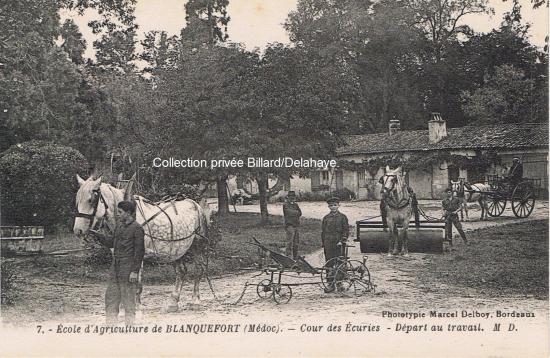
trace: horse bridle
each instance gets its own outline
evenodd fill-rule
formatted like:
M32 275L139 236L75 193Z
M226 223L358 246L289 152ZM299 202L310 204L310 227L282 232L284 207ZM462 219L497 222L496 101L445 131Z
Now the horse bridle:
M102 218L101 222L105 220L107 216L107 211L109 207L99 188L92 191L94 196L93 203L94 201L93 208L93 213L89 214L82 213L77 210L75 214L75 218L80 217L85 218L89 220L89 224L88 229L91 229L93 225L94 219L96 215L100 200L104 204L105 208L105 213Z
M410 197L409 195L404 203L403 202L403 198L399 203L395 203L389 200L389 195L393 190L394 192L395 188L396 180L394 180L393 179L391 188L386 188L386 184L387 182L390 178L395 179L397 178L397 175L393 174L384 174L382 184L383 186L382 191L384 191L389 194L383 198L387 205L395 209L400 209L406 207L410 202Z
M382 182L381 183L383 186L382 190L387 192L389 193L395 189L395 179L392 183L392 185L390 189L386 188L386 184L389 179L392 178L397 178L397 175L391 174L384 174L383 178L384 178Z

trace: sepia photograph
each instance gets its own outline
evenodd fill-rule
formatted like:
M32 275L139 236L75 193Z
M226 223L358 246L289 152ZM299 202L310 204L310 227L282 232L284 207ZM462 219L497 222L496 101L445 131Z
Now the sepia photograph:
M548 357L550 353L549 305L548 114L549 1L545 0L0 0L0 328L2 357L41 356L330 357Z

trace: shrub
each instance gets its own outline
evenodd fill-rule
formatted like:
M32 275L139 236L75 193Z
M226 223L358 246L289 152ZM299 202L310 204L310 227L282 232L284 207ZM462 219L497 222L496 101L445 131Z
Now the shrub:
M0 197L3 205L2 216L2 224L13 225L44 225L47 231L51 232L56 224L69 226L72 219L71 211L74 211L75 196L78 186L75 176L76 174L85 175L88 166L87 162L81 153L72 148L45 141L31 141L12 146L0 155Z
M317 192L305 192L299 195L299 201L324 201L328 199L330 194L328 193L330 192L319 191L315 191Z
M336 197L343 201L347 201L350 200L355 199L356 196L355 193L350 190L346 188L341 188L343 189L338 189L332 192L332 196Z
M324 201L332 197L336 197L343 201L348 201L356 198L355 193L350 190L346 188L342 188L331 192L327 191L303 192L299 197L299 201Z
M1 263L1 271L0 275L1 281L1 304L12 305L15 301L15 292L17 276L15 274L14 266L10 263L5 261Z

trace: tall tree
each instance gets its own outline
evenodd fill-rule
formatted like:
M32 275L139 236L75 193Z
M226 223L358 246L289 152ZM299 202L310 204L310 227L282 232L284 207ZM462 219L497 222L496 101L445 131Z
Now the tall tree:
M67 117L71 115L79 81L79 76L74 65L68 60L66 54L53 42L59 34L59 19L57 2L50 0L24 1L13 3L4 2L0 3L0 61L2 68L0 75L0 124L2 136L0 150L4 150L12 144L34 138L54 139L58 132L64 128Z
M84 59L83 55L85 51L86 47L86 41L83 36L78 27L72 19L67 19L63 24L61 29L60 34L63 40L61 47L68 55L72 62L78 65L84 64Z
M472 31L464 33L461 41L456 40L451 43L447 50L448 54L444 67L445 87L445 116L450 126L461 126L470 121L477 122L475 118L467 117L462 110L463 104L461 93L465 91L471 92L483 85L487 75L493 76L497 67L504 65L509 65L523 72L527 79L533 79L536 90L533 94L536 98L543 100L541 88L546 87L547 71L547 55L529 43L528 36L529 26L522 23L518 4L509 13L505 13L500 27L488 33L476 33Z
M404 127L414 127L417 123L416 119L423 114L422 101L414 85L414 78L409 74L416 72L418 67L414 49L420 41L419 31L413 27L413 14L402 2L384 1L373 3L366 1L350 0L337 2L325 0L300 0L296 11L290 13L285 25L291 40L298 46L305 49L312 63L318 64L334 73L341 74L337 83L331 82L330 77L326 78L331 87L339 88L346 98L348 117L348 129L350 133L358 133L386 131L389 119L395 117L401 119Z
M434 111L445 113L445 61L447 58L447 50L451 42L455 40L458 33L469 29L460 25L460 21L466 16L471 14L488 13L495 12L488 6L488 0L405 0L407 6L413 14L415 26L422 30L427 41L426 54L424 66L428 66L427 71L434 74L434 83L430 87L430 94L428 97L434 100L427 103L428 109Z
M144 68L144 72L154 74L167 69L175 68L179 57L180 47L180 40L177 35L169 37L165 31L151 31L145 34L145 39L141 41L142 51L139 55L139 59L145 61L148 65Z
M133 25L128 27L111 29L104 33L99 40L94 41L93 45L96 50L96 65L101 69L107 71L114 71L122 74L127 73L131 73L135 71L137 67L134 61L137 60L136 45L137 41L136 36L137 25Z
M465 102L464 107L464 112L478 124L493 124L527 122L540 122L547 121L547 113L539 113L540 108L534 105L536 101L536 93L534 80L526 78L523 72L509 65L504 65L496 68L493 75L486 74L483 86L482 86L470 93L465 92L463 98Z
M312 62L308 52L301 47L293 47L275 44L266 49L257 75L256 88L251 94L250 101L258 112L248 124L250 128L242 133L245 137L244 144L249 156L273 159L281 157L326 159L332 156L340 135L346 131L347 108L346 94L338 83L346 77L345 73L334 72L331 66L323 67L323 62L319 63ZM262 222L268 222L267 201L267 180L269 173L284 177L296 174L308 175L312 168L289 167L291 168L249 168L250 172L256 177L260 191L260 205Z
M227 28L230 18L227 12L227 7L229 4L229 0L189 0L185 5L187 26L182 31L182 39L186 41L201 44L213 44L219 42L224 42L228 37Z
M12 144L31 139L50 139L64 142L81 132L78 124L83 124L91 112L85 95L86 81L84 73L79 67L82 63L82 51L85 44L80 34L71 21L60 24L59 13L61 8L76 9L81 12L88 8L98 9L104 19L115 19L119 16L124 20L132 17L131 6L132 1L69 1L42 0L34 1L23 0L15 2L0 2L0 9L0 81L0 151ZM61 45L56 44L57 39L61 39Z

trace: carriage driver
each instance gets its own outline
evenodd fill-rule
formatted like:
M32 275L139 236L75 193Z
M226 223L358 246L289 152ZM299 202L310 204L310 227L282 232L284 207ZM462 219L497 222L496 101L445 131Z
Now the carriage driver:
M515 157L514 156L512 166L507 174L504 179L504 182L509 184L512 185L512 189L522 180L523 176L523 164L520 159L521 158Z
M461 200L453 195L452 188L446 188L446 198L442 202L443 213L443 217L445 221L446 240L450 242L452 247L452 225L454 225L464 242L468 244L466 237L461 224L458 217L457 211L460 210L461 204Z
M116 324L119 312L119 307L122 302L125 313L125 321L126 325L133 325L135 317L135 303L138 281L138 274L141 267L144 255L144 232L142 227L135 221L134 216L136 207L134 203L129 201L120 201L117 206L118 219L114 232L112 236L106 236L96 231L91 231L98 239L102 244L110 248L114 248L113 257L109 278L108 285L105 295L106 317L107 324L111 325Z
M326 262L335 257L342 255L341 245L337 244L345 243L349 235L349 228L347 216L339 212L339 199L335 197L326 200L330 211L322 220L322 231L321 236ZM326 293L332 292L336 289L333 284L328 286L325 290ZM334 263L334 259L329 265ZM327 277L331 282L330 277Z

